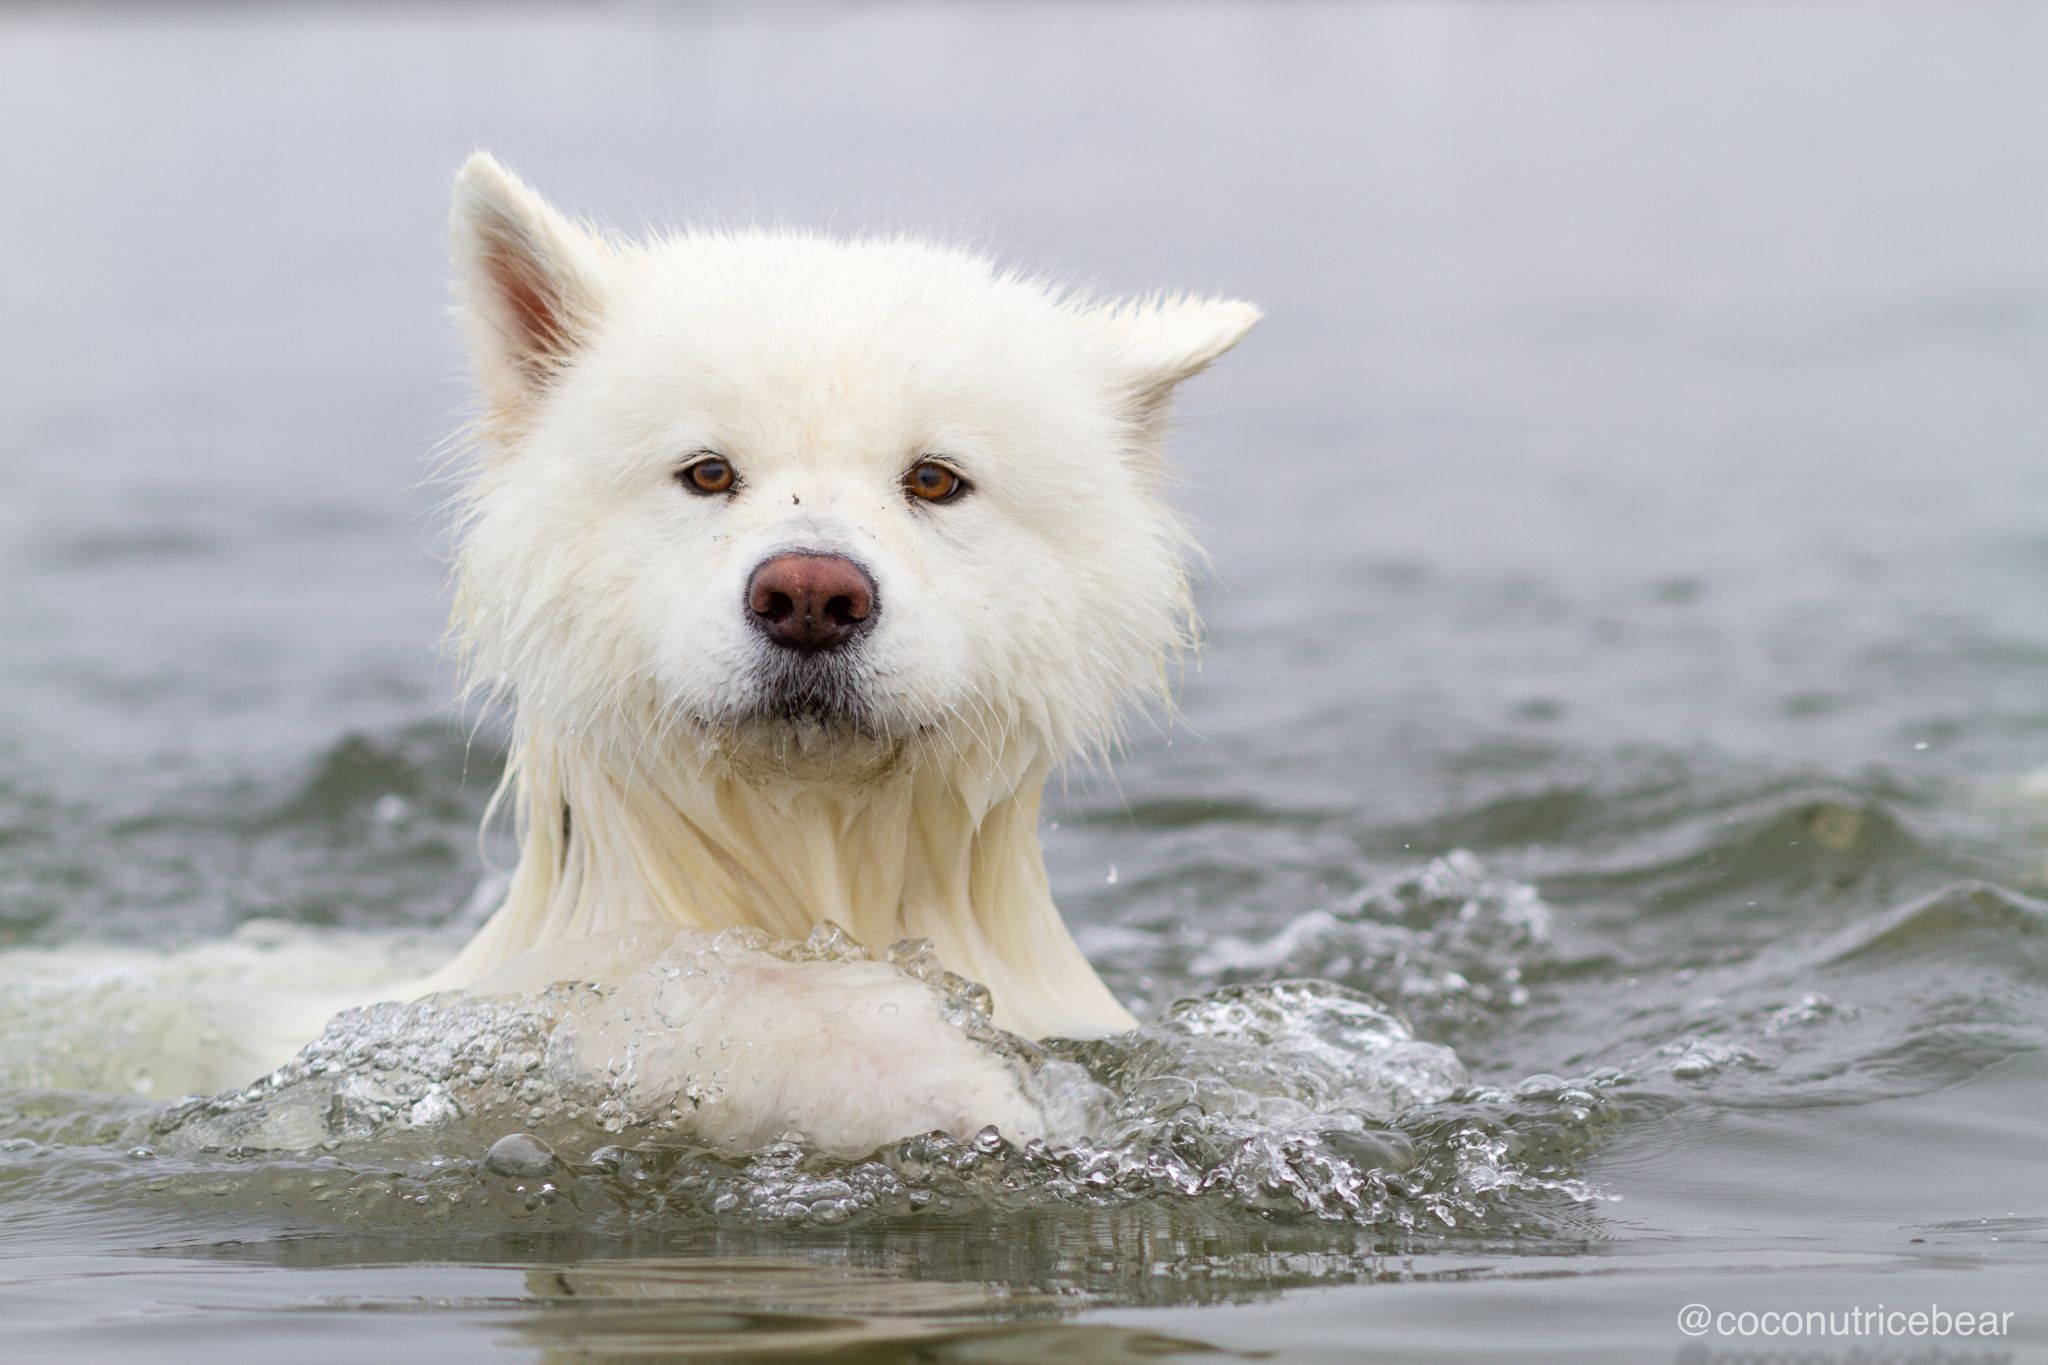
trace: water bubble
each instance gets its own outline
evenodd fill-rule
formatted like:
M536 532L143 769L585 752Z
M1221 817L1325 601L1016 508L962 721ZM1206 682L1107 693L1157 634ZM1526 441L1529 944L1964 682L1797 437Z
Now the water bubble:
M1764 1065L1753 1051L1746 1047L1697 1038L1687 1038L1668 1044L1660 1049L1660 1054L1675 1058L1668 1064L1668 1072L1673 1078L1690 1080L1699 1079L1738 1065L1758 1067Z

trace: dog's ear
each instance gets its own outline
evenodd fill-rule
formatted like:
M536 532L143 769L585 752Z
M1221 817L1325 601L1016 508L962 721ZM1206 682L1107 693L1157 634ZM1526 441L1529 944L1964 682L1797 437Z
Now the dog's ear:
M450 226L456 313L470 348L492 424L516 428L586 336L603 302L610 252L602 240L562 215L486 153L479 151L466 162L455 179Z
M1245 301L1182 297L1157 297L1089 308L1086 315L1092 343L1107 364L1135 425L1147 439L1161 435L1171 397L1179 383L1201 372L1240 341L1262 317L1261 309Z

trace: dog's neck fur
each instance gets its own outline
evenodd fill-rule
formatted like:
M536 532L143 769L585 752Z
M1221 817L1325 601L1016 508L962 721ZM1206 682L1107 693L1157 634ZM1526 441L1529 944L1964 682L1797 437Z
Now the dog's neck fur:
M1026 1036L1096 1037L1136 1026L1080 953L1053 904L1035 827L1048 768L1036 745L1012 738L999 753L912 757L916 741L883 746L856 773L825 777L778 760L715 755L609 758L602 751L527 731L516 740L512 776L522 847L506 901L472 942L432 983L433 989L466 986L515 956L564 941L653 923L708 930L751 926L783 939L803 939L819 921L834 921L874 954L904 939L929 939L943 967L989 987L998 1025Z

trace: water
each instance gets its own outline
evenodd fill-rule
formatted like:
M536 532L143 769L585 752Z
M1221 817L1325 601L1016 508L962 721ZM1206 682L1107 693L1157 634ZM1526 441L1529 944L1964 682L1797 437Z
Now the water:
M0 349L0 946L0 1307L11 1359L614 1359L674 1353L1019 1359L1275 1351L1287 1358L1753 1359L1792 1342L1681 1334L1679 1308L2012 1310L2009 1337L1796 1342L1812 1359L2039 1358L2048 1222L2037 1158L2048 1135L2048 869L2048 337L2048 15L2025 6L1389 5L1272 7L197 11L20 9L0 15ZM1184 682L1184 718L1052 795L1045 838L1059 900L1116 991L1157 1023L1127 1040L1036 1049L993 1034L965 989L902 952L971 1038L1026 1075L1054 1120L1045 1141L908 1139L867 1154L697 1149L673 1132L675 1096L715 1074L580 1070L575 1042L657 983L344 1015L300 1062L263 1081L205 1010L253 994L301 1008L444 952L492 895L474 826L499 764L496 732L451 708L428 456L462 402L437 240L447 176L473 144L489 145L561 201L628 224L680 211L939 228L1119 288L1189 285L1259 299L1269 321L1189 397L1182 497L1212 554L1206 659ZM669 954L856 951L680 941ZM177 1081L213 1068L227 1094L186 1104Z

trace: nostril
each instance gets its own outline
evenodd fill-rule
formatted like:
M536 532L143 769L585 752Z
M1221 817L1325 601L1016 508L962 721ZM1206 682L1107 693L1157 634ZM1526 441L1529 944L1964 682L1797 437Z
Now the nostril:
M796 552L773 557L758 566L749 581L745 602L754 623L774 644L807 652L837 647L850 641L871 623L879 606L872 578L860 565L843 556Z

